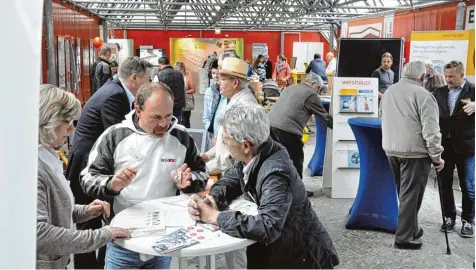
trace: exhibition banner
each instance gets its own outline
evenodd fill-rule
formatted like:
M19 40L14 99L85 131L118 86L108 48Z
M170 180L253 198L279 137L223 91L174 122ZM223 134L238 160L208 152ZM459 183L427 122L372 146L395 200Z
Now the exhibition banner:
M466 69L467 68L468 52L470 35L470 31L434 31L432 32L412 32L411 36L410 55L410 61L424 61L428 60L432 61L437 71L443 74L445 64L453 60L459 61L463 63ZM474 74L474 67L473 69L473 76Z
M198 83L198 71L204 64L208 57L215 52L218 56L226 52L233 52L241 58L243 58L244 44L242 38L227 38L223 39L205 38L170 38L170 62L172 67L177 61L184 62L187 72L191 72L196 84Z

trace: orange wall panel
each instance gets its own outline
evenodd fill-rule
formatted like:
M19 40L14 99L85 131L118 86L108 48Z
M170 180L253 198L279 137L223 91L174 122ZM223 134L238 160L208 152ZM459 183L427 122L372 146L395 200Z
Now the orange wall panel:
M394 18L394 37L398 38L402 37L408 42L412 31L430 31L451 30L455 30L456 26L457 3L450 3L448 4L440 5L432 7L424 8L409 12L397 13Z

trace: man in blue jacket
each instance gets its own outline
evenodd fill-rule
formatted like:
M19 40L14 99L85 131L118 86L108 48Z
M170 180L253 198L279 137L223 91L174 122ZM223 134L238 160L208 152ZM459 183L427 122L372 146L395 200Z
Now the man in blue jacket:
M321 77L325 84L327 84L328 80L326 73L326 64L322 59L320 54L318 53L317 52L314 56L314 60L311 61L306 70L306 74L309 74L311 71Z

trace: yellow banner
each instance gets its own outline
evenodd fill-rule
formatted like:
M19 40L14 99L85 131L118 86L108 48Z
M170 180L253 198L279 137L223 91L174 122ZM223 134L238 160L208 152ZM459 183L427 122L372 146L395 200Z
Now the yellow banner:
M340 89L339 94L342 96L357 96L357 94L358 90L356 89L350 89L342 88L344 89Z
M469 31L469 44L467 61L467 65L466 74L469 75L474 76L475 74L475 29L473 29Z
M468 31L435 31L431 32L412 32L411 35L411 41L435 41L456 40L468 40L470 37L470 32Z

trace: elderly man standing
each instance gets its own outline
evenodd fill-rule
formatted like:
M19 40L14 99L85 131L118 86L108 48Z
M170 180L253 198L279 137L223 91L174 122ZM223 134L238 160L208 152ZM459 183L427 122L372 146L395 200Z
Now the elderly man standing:
M304 154L303 149L304 145L302 139L304 128L312 115L316 115L327 127L332 128L333 123L333 119L325 109L317 93L323 84L322 79L316 74L312 72L307 75L305 82L301 84L296 84L286 88L282 92L278 100L269 113L271 129L271 137L276 141L282 144L287 150L301 180L303 176L303 170ZM313 192L307 192L309 197L313 196Z
M90 204L94 199L85 195L80 186L80 172L86 167L90 151L96 141L103 132L111 126L121 122L130 111L136 94L139 88L145 83L149 81L149 73L152 66L149 62L138 57L129 57L122 62L120 67L119 78L113 80L102 87L90 98L82 110L81 115L79 119L74 137L72 149L66 174L70 182L71 188L75 198L75 202L79 204ZM84 253L75 255L75 268L80 269L92 269L103 268L104 262L104 249L101 249L96 260L96 252ZM96 218L83 223L78 223L77 227L82 230L91 229L97 229L102 227L101 218Z
M219 74L220 80L220 89L221 99L215 112L215 115L213 119L214 130L217 142L216 145L204 154L201 156L207 161L207 166L210 172L214 174L220 173L231 167L231 162L228 151L223 147L222 138L220 131L220 121L225 111L234 104L248 102L257 103L256 99L247 87L249 86L247 73L248 69L248 64L244 61L240 59L232 57L228 57L223 60Z
M338 265L339 261L331 239L315 213L306 195L304 186L291 162L285 149L269 137L269 119L263 107L256 104L237 104L226 111L221 124L224 141L232 156L237 161L232 169L228 170L222 179L212 186L210 193L204 200L194 194L189 204L189 212L192 218L204 222L218 225L221 231L234 237L251 239L257 242L247 248L248 269L329 269ZM227 211L227 206L242 194L246 200L256 203L258 207L258 215L246 215L238 211Z
M441 183L443 198L443 203L446 216L446 222L441 227L442 231L452 232L455 226L456 210L453 192L453 173L456 165L459 181L462 193L462 225L460 237L474 237L475 196L474 198L475 171L475 89L475 85L465 79L464 68L463 64L458 61L452 61L445 66L445 75L448 85L437 89L434 93L439 106L440 127L443 138L443 144L444 148L443 157L446 161L446 165L441 174Z
M329 74L334 74L336 71L337 66L337 62L335 58L333 53L332 52L328 52L326 56L326 60L328 64L326 69L326 73Z
M382 146L385 151L395 178L399 200L399 211L397 229L395 235L395 248L404 249L419 249L422 245L421 239L423 231L418 225L418 214L422 201L432 162L439 171L444 168L444 162L441 158L442 151L440 130L438 122L438 106L434 97L431 93L422 87L426 71L424 63L416 60L406 65L401 80L387 89L381 101L382 117Z
M112 126L103 133L96 143L90 154L88 165L83 171L81 184L87 195L113 202L112 212L116 214L125 209L138 203L164 197L175 196L178 190L185 193L197 193L205 188L208 178L205 166L193 139L183 126L177 124L177 120L173 115L173 107L174 103L172 90L162 83L153 83L142 86L139 90L135 102L135 110L128 114L122 123ZM128 250L114 244L108 244L107 248L105 269L169 269L171 257L155 257L147 261L141 261L139 254Z

